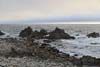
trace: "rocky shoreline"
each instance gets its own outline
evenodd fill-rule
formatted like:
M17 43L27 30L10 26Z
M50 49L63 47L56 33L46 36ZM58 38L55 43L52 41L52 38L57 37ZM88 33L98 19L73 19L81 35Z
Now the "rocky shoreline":
M37 47L35 43L34 43L32 48L32 46L28 44L26 40L21 38L22 39L12 38L1 38L0 41L0 67L76 67L76 66L72 64L68 61L65 61L58 59L53 60L53 59L54 58L50 59L46 57L45 57L46 55L44 51L43 55L40 51L40 48L38 48L39 44ZM34 49L33 48L36 48L36 52L32 50ZM39 51L40 53L40 54L38 53Z
M4 57L8 59L3 59L8 61L10 56L12 60L13 59L16 58L20 60L24 58L25 57L26 57L25 59L25 63L27 63L26 58L37 57L43 60L47 60L59 63L61 63L63 66L49 66L52 67L75 67L75 65L79 66L80 67L84 67L84 65L91 66L100 66L100 58L97 58L89 56L84 56L80 58L77 58L73 56L71 56L68 54L62 52L58 50L54 47L50 47L52 46L48 43L50 43L60 39L75 39L75 37L71 36L67 33L65 33L65 31L63 29L55 28L55 30L48 32L46 30L42 29L39 31L33 31L31 27L28 27L26 28L20 32L19 37L20 38L0 38L0 56L1 58ZM99 34L94 32L95 33L91 33L86 36L88 37L95 37L93 38L99 37ZM40 40L38 39L44 39L42 43L36 42L36 40ZM39 66L42 67L50 67L48 66ZM26 67L24 66L16 66L19 67ZM64 66L62 63L66 64ZM5 66L3 67L8 67L9 66ZM4 61L3 65L5 63ZM32 67L33 67L35 66L30 66ZM70 65L72 66L67 66ZM29 66L25 66L28 67L29 67ZM2 67L4 66L0 66Z

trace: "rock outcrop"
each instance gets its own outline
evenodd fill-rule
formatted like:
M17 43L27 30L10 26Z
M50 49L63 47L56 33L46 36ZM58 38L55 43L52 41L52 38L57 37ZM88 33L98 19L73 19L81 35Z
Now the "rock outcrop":
M31 35L32 33L33 32L31 27L28 27L26 28L19 33L19 36L22 37L27 37Z
M67 33L64 33L66 32L62 29L56 28L53 32L52 30L49 34L49 37L47 38L52 39L75 39L75 37L71 36Z
M33 32L31 35L32 38L39 39L43 39L47 37L45 36L49 33L44 29L42 29L39 31L36 30L34 31Z
M34 31L33 32L31 27L27 27L29 28L26 28L20 32L19 36L22 37L26 37L30 36L31 38L38 39L75 39L75 37L71 36L67 33L65 33L65 31L63 29L57 28L54 30L50 32L48 32L44 29L42 29L39 31L36 30Z
M100 36L99 33L94 32L87 35L87 37L88 37L91 38L89 37L96 38Z

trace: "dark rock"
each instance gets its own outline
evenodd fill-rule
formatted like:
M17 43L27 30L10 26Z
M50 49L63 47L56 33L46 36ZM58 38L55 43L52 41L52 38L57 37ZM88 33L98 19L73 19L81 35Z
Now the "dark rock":
M43 41L45 42L43 43L50 43L56 41L52 39L47 39Z
M39 30L41 31L36 31L36 30L32 33L31 37L34 38L38 39L42 39L46 38L47 33L48 34L46 30L44 29Z
M95 65L96 65L100 66L100 58L98 58L97 60L96 58Z
M7 54L9 55L6 56L11 57L20 57L29 56L27 57L33 56L31 51L29 51L17 50L15 48L11 48L11 52Z
M92 66L96 64L96 58L94 57L88 56L84 56L81 58L79 59L81 60L83 65L88 65Z
M76 36L79 36L79 34L76 34Z
M59 49L58 51L55 47L49 47L48 51L53 52L59 53Z
M75 39L75 37L71 36L67 33L64 33L66 32L62 29L56 28L55 30L48 33L45 29L41 29L40 31L35 31L37 30L34 31L33 32L31 27L28 27L26 28L20 32L19 36L22 37L29 37L30 35L30 38L39 39Z
M81 67L83 65L81 60L73 56L70 56L68 59L69 61L73 63L73 64L78 66Z
M7 66L0 65L0 67L5 67Z
M95 38L100 36L99 33L94 32L89 34L86 36L90 38L91 37Z
M75 65L82 66L83 64L81 60L76 58L73 58L75 59L71 62Z
M39 32L36 30L32 32L34 33L31 34L31 38L37 38L35 39L40 38Z
M74 56L78 56L78 54L74 54Z
M49 33L49 37L47 38L52 39L75 39L75 37L68 35L70 34L64 33L66 32L62 29L56 28L55 30Z
M70 56L71 55L61 52L59 53L60 57L65 58L69 58Z
M44 48L50 46L49 44L48 44L45 43L41 44L40 48Z
M0 32L0 35L4 35L6 34L1 31Z
M41 36L47 35L48 33L45 29L41 29L39 33L40 33Z
M27 37L31 35L32 33L33 32L31 27L28 27L26 28L20 32L19 36L22 37Z

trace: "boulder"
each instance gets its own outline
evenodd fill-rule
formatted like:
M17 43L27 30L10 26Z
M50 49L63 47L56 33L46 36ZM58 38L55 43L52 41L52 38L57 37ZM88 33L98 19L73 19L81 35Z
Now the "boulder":
M0 32L0 35L3 35L6 34L1 31Z
M32 31L33 32L31 27L28 27L26 28L20 32L19 36L22 37L29 37L27 36L31 35Z
M52 30L49 34L49 37L47 38L52 39L75 39L75 37L71 36L67 33L64 33L66 32L62 29L56 28L53 32Z
M94 33L90 33L86 36L90 38L91 37L96 38L100 36L99 33L93 32Z

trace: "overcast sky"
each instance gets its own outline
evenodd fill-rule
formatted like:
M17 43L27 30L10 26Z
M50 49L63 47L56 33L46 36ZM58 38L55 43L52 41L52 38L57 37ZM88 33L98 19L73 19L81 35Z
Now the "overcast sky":
M93 20L91 19L95 18L95 20L96 20L100 19L100 0L0 0L0 21L8 21L8 20L12 21L17 20L33 19L40 18L38 19L45 18L51 20L51 19L55 20L54 19L58 20L56 19L74 19L72 18L76 19L80 19L80 20L85 18L87 20L86 18L89 18L89 20Z

